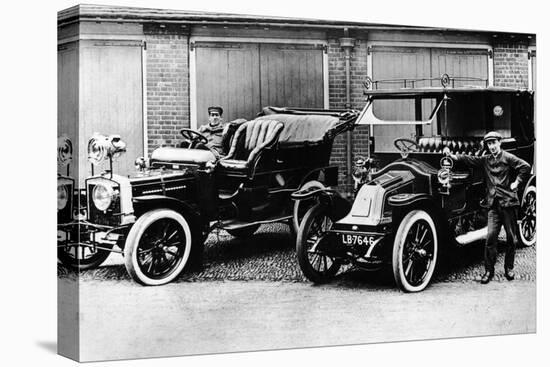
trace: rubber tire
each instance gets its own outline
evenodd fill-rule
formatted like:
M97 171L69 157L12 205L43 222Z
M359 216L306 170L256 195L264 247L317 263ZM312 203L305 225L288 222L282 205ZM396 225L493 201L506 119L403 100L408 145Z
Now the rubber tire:
M188 264L192 246L192 238L191 229L186 219L181 214L169 209L157 209L146 213L139 217L128 233L124 248L124 260L127 271L134 281L140 284L150 286L155 286L167 284L179 276ZM186 238L186 246L182 260L175 269L167 277L160 279L152 279L145 275L141 270L137 262L137 246L145 230L156 221L165 218L170 218L176 220L183 228Z
M66 267L75 270L80 271L92 269L99 267L103 262L107 259L111 252L103 250L98 250L98 252L92 256L86 259L75 262L75 259L66 253L63 249L63 247L58 247L57 253L57 257L60 262Z
M257 224L256 225L235 229L227 229L226 231L233 236L239 238L243 238L252 236L260 226L261 225Z
M437 228L430 214L423 210L413 210L408 213L405 216L401 221L395 236L393 247L392 268L395 281L398 287L405 292L419 292L425 289L429 284L433 275L437 263L438 253L438 241ZM415 286L409 284L404 275L404 271L402 263L403 246L408 232L410 228L416 221L421 219L425 220L430 226L434 240L434 257L430 265L430 268L422 284Z
M298 233L300 226L302 220L303 222L303 217L299 219L300 202L301 204L302 200L296 200L294 204L293 211L292 224L294 228L294 233ZM322 188L322 189L326 188L321 182L314 180L307 182L301 186L300 190L307 189L313 187ZM305 213L304 216L305 218Z
M335 276L338 272L342 264L337 260L333 261L333 265L329 269L330 271L326 273L320 273L313 269L308 259L306 237L315 219L324 213L325 209L324 206L318 203L311 207L304 216L297 234L296 245L296 255L300 268L307 279L317 284L323 284L333 280Z
M535 233L535 235L531 241L529 241L523 237L523 232L521 229L521 225L518 225L518 229L520 240L523 246L525 247L529 247L535 244L536 242L536 232ZM523 201L529 192L534 192L535 196L535 200L536 198L536 187L534 186L530 186L525 189L524 195L523 193L522 203L523 205ZM535 222L535 231L536 231L536 224ZM521 222L521 218L517 218L520 220Z

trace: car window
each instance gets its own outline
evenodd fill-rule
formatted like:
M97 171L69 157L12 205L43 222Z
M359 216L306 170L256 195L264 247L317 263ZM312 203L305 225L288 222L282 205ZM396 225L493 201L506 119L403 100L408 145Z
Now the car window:
M402 138L415 139L418 135L429 136L433 136L437 135L437 123L429 125L417 125L413 124L407 125L385 125L373 126L373 131L375 151L381 153L398 152L393 143L396 138ZM416 121L416 100L412 98L410 99L384 99L374 100L373 111L376 117L382 120L390 121L405 120ZM434 98L419 98L421 107L421 120L428 120L438 101Z

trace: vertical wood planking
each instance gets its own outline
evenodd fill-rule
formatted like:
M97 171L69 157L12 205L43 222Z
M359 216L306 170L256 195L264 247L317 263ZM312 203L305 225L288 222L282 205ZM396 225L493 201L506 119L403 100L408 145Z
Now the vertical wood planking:
M135 158L144 154L143 147L142 64L141 43L123 44L92 42L82 42L80 52L80 76L81 82L80 105L80 157L79 161L81 166L87 169L81 169L80 177L81 185L85 178L91 174L90 165L87 161L87 143L90 137L96 132L106 135L117 134L127 143L127 152L117 159L113 165L114 173L125 175L133 172ZM108 161L94 168L95 174L108 168Z
M79 174L79 108L78 104L79 92L79 76L78 43L74 42L63 46L58 52L58 86L57 91L58 95L57 102L58 117L57 136L65 135L71 140L73 147L73 160L69 167L69 176L76 178ZM67 167L58 167L58 174L67 175Z

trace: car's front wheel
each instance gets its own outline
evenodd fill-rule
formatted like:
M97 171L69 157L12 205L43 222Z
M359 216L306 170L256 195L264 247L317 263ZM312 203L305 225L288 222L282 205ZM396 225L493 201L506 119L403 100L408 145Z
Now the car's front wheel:
M395 236L393 248L392 265L394 277L396 283L400 289L406 292L418 292L424 290L429 283L433 275L437 261L438 251L438 238L435 224L430 214L423 210L412 210L402 219Z
M325 233L331 227L332 223L326 212L325 207L320 204L316 204L307 211L300 225L297 236L296 245L297 257L299 265L306 278L315 283L326 283L334 278L341 266L341 261L325 251L330 244L326 243Z
M97 268L100 265L108 258L110 251L99 249L90 244L85 244L75 243L65 244L62 242L58 242L58 248L57 253L58 259L62 264L68 268L80 271Z
M168 283L174 279L183 271L189 260L191 251L192 237L189 222L180 214L170 209L158 209L146 213L139 218L128 233L124 249L125 266L131 277L137 282L144 285L162 285Z
M524 246L532 246L536 241L536 186L530 186L526 188L523 198L520 212L519 233L521 241Z

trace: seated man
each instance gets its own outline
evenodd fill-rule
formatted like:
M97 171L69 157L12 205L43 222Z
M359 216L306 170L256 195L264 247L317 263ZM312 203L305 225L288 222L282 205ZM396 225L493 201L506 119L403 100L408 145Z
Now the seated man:
M209 148L217 153L217 155L223 155L222 149L223 131L224 133L225 124L222 118L223 111L222 107L217 106L213 106L208 108L208 124L203 125L199 127L198 132L205 136L208 141L205 147ZM204 145L200 144L196 146L199 148L204 147Z

